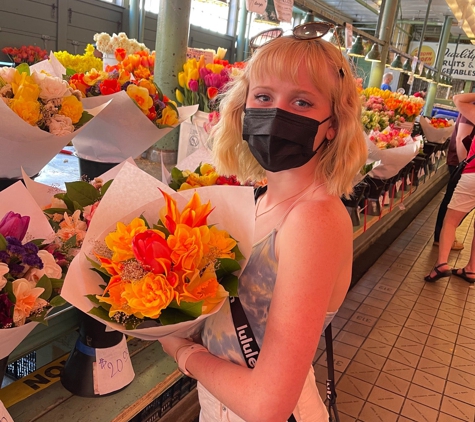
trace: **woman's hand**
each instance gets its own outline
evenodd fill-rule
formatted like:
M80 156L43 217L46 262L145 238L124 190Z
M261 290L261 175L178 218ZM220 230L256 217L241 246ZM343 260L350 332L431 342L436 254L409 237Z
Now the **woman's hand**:
M162 345L164 351L176 361L177 361L177 355L179 350L183 348L188 347L196 343L188 339L178 337L171 335L170 335L157 339Z

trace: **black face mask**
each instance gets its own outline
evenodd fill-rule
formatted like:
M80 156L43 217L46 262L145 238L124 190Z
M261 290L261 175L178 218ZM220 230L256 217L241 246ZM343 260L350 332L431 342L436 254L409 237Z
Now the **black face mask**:
M318 150L325 142L319 145L317 149L313 151L314 142L320 125L331 118L331 116L320 122L316 120L285 111L278 108L247 108L245 112L243 127L243 139L248 142L250 151L262 167L267 171L276 172L299 167L305 164L316 154Z

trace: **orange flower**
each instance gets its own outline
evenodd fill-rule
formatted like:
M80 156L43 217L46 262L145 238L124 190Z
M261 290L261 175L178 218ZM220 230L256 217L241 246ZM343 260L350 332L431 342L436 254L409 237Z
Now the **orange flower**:
M113 252L112 261L125 261L134 258L134 255L132 247L132 239L138 234L147 230L145 223L141 218L134 218L130 224L126 225L118 221L116 231L108 234L105 239L105 242L108 248Z
M126 53L125 49L121 48L117 48L114 53L115 57L118 62L122 62L125 58L126 57Z
M144 113L148 113L148 111L153 105L153 100L150 96L148 90L145 88L140 87L133 84L130 84L127 88L126 92L133 101L141 108Z
M204 244L208 243L210 238L208 226L204 226L192 228L184 224L177 224L174 234L169 236L167 240L168 245L172 251L171 253L171 257L176 269L188 272L196 270L204 255Z
M207 219L208 215L212 212L211 204L208 200L208 204L202 205L199 195L195 192L191 199L183 209L180 218L180 222L189 226L190 227L196 227L208 224L207 223Z
M113 276L110 280L108 285L102 296L98 295L95 297L101 302L107 303L111 306L109 310L109 316L113 317L116 312L122 312L130 314L128 311L127 300L122 296L125 290L125 286L128 282L124 282L119 276ZM108 296L104 296L107 292Z
M44 292L44 288L36 287L36 283L28 281L23 277L12 282L13 295L15 296L15 304L13 316L13 320L16 326L20 326L24 324L28 316L34 311L46 306L48 302L38 297Z
M162 310L166 308L176 296L176 292L168 281L165 275L159 274L147 273L142 279L132 283L128 283L124 285L124 291L121 296L127 301L128 307L128 314L133 314L139 318L149 317L150 318L158 318Z

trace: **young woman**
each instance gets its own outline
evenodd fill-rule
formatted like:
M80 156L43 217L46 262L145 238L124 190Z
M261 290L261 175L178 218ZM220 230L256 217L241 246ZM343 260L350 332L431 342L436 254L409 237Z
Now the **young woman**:
M434 282L443 277L448 277L452 274L470 283L475 283L475 235L472 242L469 262L463 268L455 269L450 269L448 262L449 254L453 245L457 228L466 215L475 208L475 158L466 165L456 186L452 197L447 207L447 212L444 218L440 238L438 257L437 262L431 273L427 275L424 279L429 282ZM475 123L475 93L468 93L455 95L453 100L459 111L470 122ZM467 151L461 139L457 138L456 149L459 161L471 157L475 154L475 142L472 140L471 146L467 157Z
M348 64L337 47L319 38L331 27L317 22L295 28L293 35L277 38L256 50L242 75L236 78L221 103L221 119L213 132L215 161L220 173L235 174L242 180L267 178L267 189L257 200L255 214L255 242L250 259L240 279L239 298L261 352L257 361L241 350L239 342L246 343L246 339L234 325L229 302L216 314L206 320L202 335L203 346L175 337L160 339L165 351L177 360L180 369L198 380L202 422L217 421L277 422L290 420L291 415L299 422L328 421L328 414L317 390L312 363L322 331L336 313L348 290L352 265L352 227L349 216L340 199L340 195L350 193L353 178L365 162L367 151L360 121L360 103L354 79Z

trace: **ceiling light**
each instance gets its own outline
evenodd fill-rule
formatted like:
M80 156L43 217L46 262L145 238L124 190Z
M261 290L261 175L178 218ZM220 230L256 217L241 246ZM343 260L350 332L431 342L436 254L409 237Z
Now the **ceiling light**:
M365 60L367 61L376 62L380 62L381 60L381 56L379 48L379 45L376 43L374 43L371 48L367 55L365 56Z
M401 58L402 57L398 54L397 54L394 59L391 63L390 67L393 69L398 70L403 70L403 64Z
M364 49L362 37L358 35L355 40L349 52L348 51L348 55L358 57L364 57Z

